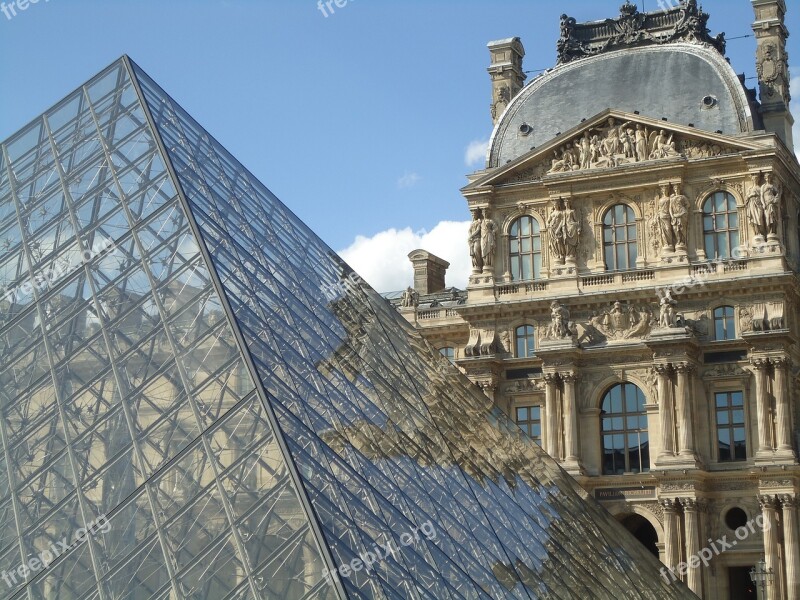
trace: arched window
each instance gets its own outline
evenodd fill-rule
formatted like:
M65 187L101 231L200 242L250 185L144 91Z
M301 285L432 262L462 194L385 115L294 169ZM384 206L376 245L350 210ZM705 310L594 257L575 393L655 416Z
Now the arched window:
M510 270L513 280L531 280L540 278L542 259L542 249L539 222L529 216L522 216L513 222L509 231L509 246Z
M535 342L534 327L531 325L523 325L515 329L515 357L520 358L531 357L535 355Z
M455 363L455 349L452 347L443 347L439 349L439 353L443 356L447 358L451 363Z
M637 243L637 230L634 210L627 205L619 204L610 208L606 213L603 222L604 255L606 269L612 271L635 269L638 254Z
M734 308L731 306L722 306L714 309L714 340L725 340L734 339L736 335L734 317Z
M616 385L607 392L602 402L601 423L603 450L603 474L611 474L636 473L649 471L649 444L647 418L645 407L645 395L635 384L625 383Z
M703 205L703 215L704 245L707 258L712 259L718 258L726 259L731 257L734 249L739 246L739 220L736 201L730 193L720 191L715 193L706 200Z

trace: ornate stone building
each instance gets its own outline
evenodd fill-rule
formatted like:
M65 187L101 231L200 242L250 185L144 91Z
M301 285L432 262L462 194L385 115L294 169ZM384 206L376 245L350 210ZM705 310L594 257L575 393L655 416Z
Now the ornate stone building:
M725 39L708 33L708 17L693 0L669 10L644 14L627 2L617 18L583 24L563 15L557 65L524 86L523 47L519 37L490 43L493 130L485 169L470 175L463 193L473 217L468 243L473 269L466 292L444 288L443 261L419 250L414 253L416 287L396 300L399 310L501 408L512 416L594 496L703 599L754 598L749 571L764 559L769 600L800 598L798 423L800 419L798 327L800 247L800 169L792 147L784 0L754 0L759 90L749 90L724 57ZM757 520L768 531L746 527Z

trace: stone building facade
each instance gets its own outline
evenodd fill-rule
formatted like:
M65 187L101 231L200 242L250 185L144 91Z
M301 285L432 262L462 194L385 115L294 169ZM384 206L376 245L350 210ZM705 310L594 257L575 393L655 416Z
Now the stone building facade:
M800 304L800 169L793 150L784 0L754 0L759 90L748 90L725 59L725 37L709 34L708 16L691 0L669 10L643 14L627 2L617 18L583 24L563 15L557 65L524 86L523 45L518 37L490 43L493 130L485 169L472 174L463 192L473 219L465 250L471 252L473 271L466 291L445 288L441 259L420 251L412 253L416 273L437 273L396 300L397 309L549 453L703 599L754 598L749 572L763 559L769 600L800 598L800 533L798 529L800 414L798 327ZM720 549L719 539L736 542Z

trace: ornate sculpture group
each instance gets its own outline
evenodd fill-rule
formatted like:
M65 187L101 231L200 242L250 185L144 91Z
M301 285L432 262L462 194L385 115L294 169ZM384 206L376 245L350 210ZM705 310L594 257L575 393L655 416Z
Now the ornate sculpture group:
M570 312L566 306L554 300L551 304L551 323L546 329L543 339L550 341L568 339L575 339L577 336L577 328L575 323L570 320Z
M473 210L473 220L469 229L468 240L470 255L472 260L473 274L483 273L491 274L493 270L495 253L497 240L497 227L493 220L487 216L479 209Z
M663 129L652 131L640 123L634 126L632 122L619 123L611 116L603 127L586 130L582 136L567 143L554 153L549 173L557 173L599 168L615 167L621 165L673 157L683 154L692 158L721 155L723 151L721 146L705 143L701 144L685 141L680 146L682 152L678 152L678 143L674 134Z
M661 249L666 252L686 251L687 247L689 217L690 213L690 203L688 198L682 194L681 184L675 182L672 186L672 191L670 195L670 186L666 184L660 185L660 192L656 199L656 218Z
M636 5L627 0L620 10L620 16L616 19L608 19L600 23L586 23L578 24L575 19L565 15L561 15L561 36L557 43L558 65L621 47L628 47L684 41L709 45L725 55L726 46L725 33L712 37L707 26L709 15L698 8L697 0L688 0L675 8L667 10L665 14L656 15L640 13Z
M774 183L772 173L766 172L764 176L764 183L760 185L760 173L752 173L752 185L748 191L746 201L747 217L754 234L754 243L759 244L765 241L778 241L778 227L781 216L781 203L782 189Z
M549 234L549 247L554 264L563 265L567 261L574 263L577 258L577 252L582 230L580 217L571 204L570 200L560 198L555 201L547 221L547 227Z
M419 295L414 289L409 286L403 293L401 297L401 306L405 308L409 308L418 306L419 302Z

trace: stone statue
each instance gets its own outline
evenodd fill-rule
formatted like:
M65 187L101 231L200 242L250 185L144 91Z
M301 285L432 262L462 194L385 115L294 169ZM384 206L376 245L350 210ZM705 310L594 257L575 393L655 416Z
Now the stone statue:
M569 199L564 199L565 206L564 211L564 243L565 259L575 261L577 258L577 252L580 241L581 227L581 222L574 208L571 207L571 203Z
M635 145L636 161L641 162L647 160L649 156L648 147L648 131L642 124L636 124Z
M591 168L591 141L589 132L585 130L583 137L579 140L580 146L580 169L587 169Z
M573 337L576 333L574 330L574 325L570 321L570 313L566 306L554 300L551 304L551 323L548 329L546 338L551 339L563 339Z
M401 306L405 308L409 308L418 306L418 293L414 289L409 286L403 293L401 299Z
M656 199L657 205L657 215L662 249L669 252L673 252L675 248L675 233L673 228L673 224L671 210L671 199L669 194L667 185L660 185L660 196Z
M672 224L675 240L675 248L685 250L687 245L689 214L690 204L688 198L681 193L681 184L677 183L673 185L674 192L669 201L669 209L672 220Z
M752 185L748 192L746 200L746 206L748 219L754 234L754 242L763 242L767 234L766 220L763 200L762 197L762 189L759 183L760 175L756 173L752 173Z
M773 184L773 173L767 172L764 177L766 182L761 186L761 198L764 210L765 223L768 239L777 240L777 234L780 217L780 208L781 192L780 188Z
M665 158L679 155L675 149L675 144L673 135L667 135L666 131L662 129L658 133L652 132L650 142L651 151L649 157L651 160Z
M482 214L480 209L473 210L473 220L470 226L468 237L469 250L472 262L473 273L480 273L483 268L483 262L481 245L482 239Z
M487 216L481 221L481 256L483 264L483 273L491 273L493 266L496 247L496 225L492 219Z
M675 310L676 301L675 301L668 292L662 298L660 302L659 325L660 328L677 328L677 314Z
M565 231L565 214L563 208L563 201L560 199L555 201L552 209L547 221L547 227L550 238L549 245L552 258L556 264L563 264L566 256Z

